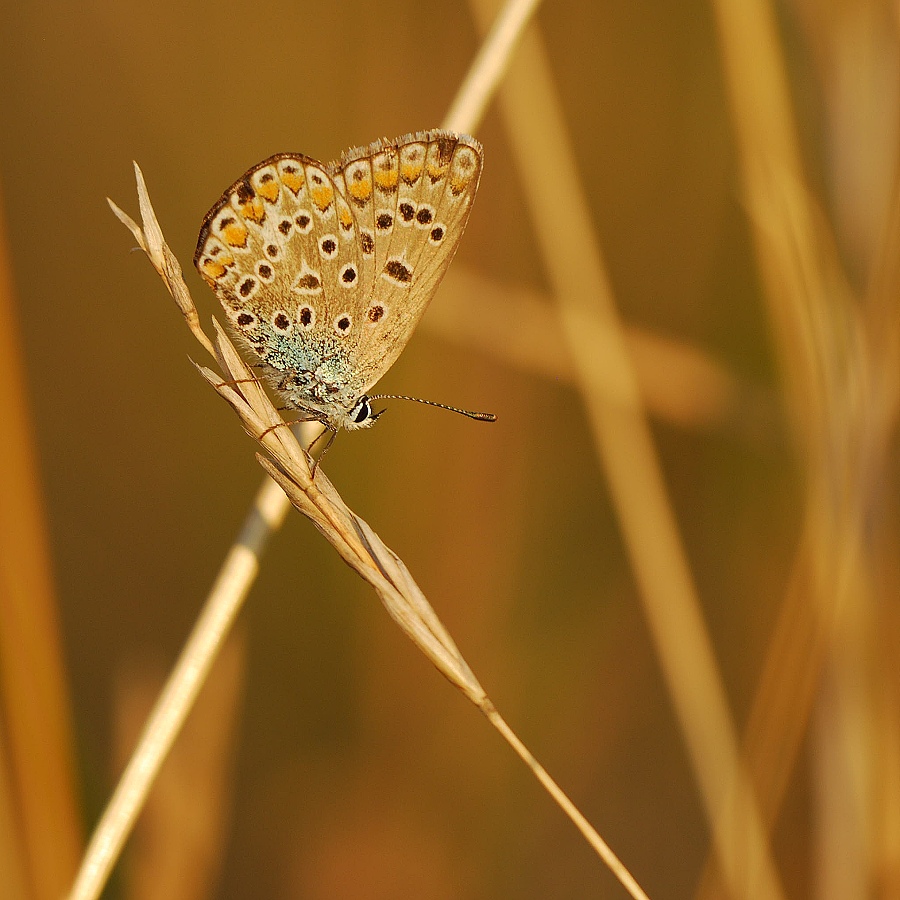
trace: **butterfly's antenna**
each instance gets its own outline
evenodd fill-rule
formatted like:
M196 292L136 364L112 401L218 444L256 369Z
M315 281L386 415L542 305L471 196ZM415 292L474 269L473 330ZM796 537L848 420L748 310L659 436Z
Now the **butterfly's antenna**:
M460 414L475 420L491 422L496 421L496 416L491 413L479 412L471 411L440 403L410 396L402 395L374 395L369 398L371 400L396 399L411 401L439 408Z

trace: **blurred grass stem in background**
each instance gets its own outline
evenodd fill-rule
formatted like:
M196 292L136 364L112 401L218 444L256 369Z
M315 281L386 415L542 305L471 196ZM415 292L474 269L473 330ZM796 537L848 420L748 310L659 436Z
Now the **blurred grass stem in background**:
M637 377L628 353L612 291L578 177L568 133L539 33L530 31L500 92L501 107L563 325L598 455L606 475L656 647L701 790L716 849L731 896L738 898L777 898L782 895L777 872L769 853L768 840L738 750L735 728L640 395ZM491 4L482 0L470 1L485 23Z
M81 853L83 840L78 810L70 699L64 671L57 610L34 439L29 415L13 295L14 291L2 201L0 197L0 408L3 412L4 440L0 441L0 682L4 720L0 732L3 744L3 774L0 779L0 835L9 835L4 848L16 848L0 857L0 892L13 900L32 896L36 900L56 900L68 886Z
M784 383L790 422L806 485L805 521L791 580L746 731L745 752L768 824L774 823L814 705L817 711L814 738L821 829L817 857L820 883L836 897L869 896L874 884L880 820L897 820L898 797L877 782L886 776L895 784L896 772L879 770L871 693L896 696L896 676L885 680L874 639L878 604L871 577L873 539L865 533L879 522L880 493L889 442L896 425L898 366L898 300L900 296L897 158L889 210L863 302L854 295L850 277L843 271L833 227L813 198L805 175L774 12L765 0L743 3L715 0L714 7L740 161L744 194ZM836 16L848 47L861 33ZM718 892L708 870L704 897Z

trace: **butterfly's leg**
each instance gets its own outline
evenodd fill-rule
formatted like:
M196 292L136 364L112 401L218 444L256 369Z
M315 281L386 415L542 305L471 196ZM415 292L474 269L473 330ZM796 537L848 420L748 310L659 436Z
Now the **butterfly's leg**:
M329 439L320 455L314 461L311 474L314 479L319 464L326 454L332 445L337 435L338 430L330 425L326 425L325 429L319 435L309 446L308 452L311 451L313 446L319 441L326 431L331 431Z
M316 421L321 422L321 416L317 414L311 413L310 415L301 417L289 422L281 422L271 426L263 431L260 435L258 439L262 439L266 435L272 431L280 427L290 427L296 424L307 422ZM293 407L289 407L288 409L293 409Z
M224 380L217 383L216 387L229 386L233 386L246 383L254 383L259 384L260 380L257 378L243 378L241 379Z

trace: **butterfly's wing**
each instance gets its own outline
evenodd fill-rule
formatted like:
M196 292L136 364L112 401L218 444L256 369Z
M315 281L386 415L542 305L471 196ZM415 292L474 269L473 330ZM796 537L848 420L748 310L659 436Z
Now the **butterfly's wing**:
M452 259L466 225L482 171L482 146L473 138L446 131L437 130L407 135L394 141L382 141L345 153L339 161L327 167L338 189L350 203L357 224L362 262L362 281L370 285L355 353L354 389L360 394L367 392L393 364L409 340Z
M363 265L363 248L352 209L320 162L299 154L278 154L253 167L227 190L204 219L194 259L195 265L221 301L231 325L270 369L276 386L297 406L325 412L352 407L359 393L353 386L353 366L364 331L361 319L372 278L371 265Z
M454 253L467 220L481 171L481 145L473 139L440 130L377 143L345 154L340 162L325 166L301 154L280 154L253 167L227 190L204 219L194 260L200 273L217 294L232 325L273 374L274 384L295 406L317 412L336 428L344 425L356 402L391 366L411 336Z

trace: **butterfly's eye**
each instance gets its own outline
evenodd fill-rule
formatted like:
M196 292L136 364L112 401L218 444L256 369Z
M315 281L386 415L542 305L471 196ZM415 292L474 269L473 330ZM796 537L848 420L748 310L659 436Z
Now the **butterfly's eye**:
M351 417L355 423L360 424L372 417L372 411L371 406L367 397L362 397L354 409L351 413Z

